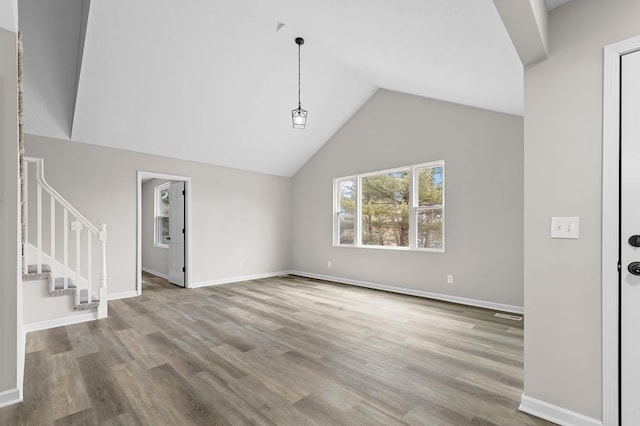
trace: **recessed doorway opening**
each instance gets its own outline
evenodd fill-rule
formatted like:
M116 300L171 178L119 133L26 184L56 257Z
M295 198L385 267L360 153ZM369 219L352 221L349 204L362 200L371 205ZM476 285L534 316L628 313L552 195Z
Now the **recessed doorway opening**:
M143 288L142 271L167 279L177 286L189 288L191 283L191 258L190 254L191 232L191 216L190 212L191 200L191 177L175 175L154 172L138 171L137 176L137 251L136 274L136 294L141 296ZM143 260L149 264L143 264Z

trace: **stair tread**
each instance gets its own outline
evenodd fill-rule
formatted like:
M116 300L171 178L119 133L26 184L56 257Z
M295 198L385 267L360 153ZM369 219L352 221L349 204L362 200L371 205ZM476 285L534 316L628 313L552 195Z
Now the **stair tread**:
M85 302L76 303L74 307L74 310L86 310L98 308L100 304L98 300L94 300L90 302L89 301Z

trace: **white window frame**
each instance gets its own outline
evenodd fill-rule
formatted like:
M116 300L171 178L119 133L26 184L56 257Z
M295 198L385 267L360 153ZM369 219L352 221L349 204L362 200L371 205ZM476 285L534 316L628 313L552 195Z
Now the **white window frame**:
M158 209L159 199L161 191L169 188L171 183L169 182L154 187L154 246L161 248L169 248L169 245L158 242L158 222L159 214Z
M345 247L373 249L445 253L445 223L446 219L445 206L445 160L438 160L429 162L359 174L339 177L333 179L333 247ZM400 172L409 172L409 207L410 211L409 218L409 247L370 245L362 245L362 202L361 195L362 179L370 176ZM341 244L339 238L339 216L340 212L339 189L340 182L346 180L356 180L355 198L356 204L354 223L354 244ZM417 216L419 211L427 209L438 209L442 208L442 248L417 248ZM422 169L435 167L442 166L442 184L443 192L441 205L425 207L418 206L418 185L417 172Z
M360 203L358 203L360 182L357 175L353 175L334 179L333 186L333 230L333 245L343 247L354 247L359 245L360 237L359 231L360 229L360 224L358 219L360 216ZM340 202L338 199L340 182L347 180L356 180L355 198L356 202L356 209L354 213L354 244L340 244L339 226Z
M446 219L445 208L445 164L444 160L429 162L411 166L411 183L412 191L410 194L410 206L411 210L410 221L410 247L417 251L436 252L444 253L445 249L445 223ZM434 210L442 208L442 248L437 249L431 248L417 248L417 242L418 229L417 222L417 215L420 210ZM416 196L419 192L417 174L421 169L437 167L440 166L442 169L442 204L431 206L419 206L419 200Z

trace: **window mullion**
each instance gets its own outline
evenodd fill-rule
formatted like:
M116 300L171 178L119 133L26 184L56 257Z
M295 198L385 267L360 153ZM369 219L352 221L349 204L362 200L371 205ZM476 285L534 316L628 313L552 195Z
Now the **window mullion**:
M416 248L417 244L416 229L417 231L416 208L416 189L417 179L415 179L416 168L411 166L409 177L410 180L409 185L410 190L409 193L409 248L412 249Z

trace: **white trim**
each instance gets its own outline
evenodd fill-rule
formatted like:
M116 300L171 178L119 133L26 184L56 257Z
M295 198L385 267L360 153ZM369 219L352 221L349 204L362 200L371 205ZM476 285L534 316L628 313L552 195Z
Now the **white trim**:
M18 394L17 399L12 402L7 402L7 405L22 401L22 397L24 388L24 379L26 348L26 341L24 327L24 289L22 269L22 259L21 254L22 250L21 225L20 201L18 201L17 209L16 226L18 232L16 244L16 250L18 262L15 266L15 270L17 278L16 282L18 287L16 292L17 298L16 312L17 330L16 338L17 342L17 358L16 381ZM3 407L3 398L0 394L0 407ZM18 188L18 194L20 194L19 190L20 179L17 180Z
M136 293L138 296L142 294L142 183L143 179L153 178L185 182L185 205L186 211L185 220L186 234L185 255L186 259L185 284L185 288L192 288L191 282L192 260L191 252L192 244L192 205L191 207L192 199L191 194L192 188L191 181L191 177L138 170L137 173L137 199L136 203L137 223L136 240L137 238L136 265Z
M121 292L108 294L108 300L110 301L128 298L136 297L138 296L138 292L134 290L133 291Z
M304 277L317 279L362 287L396 293L450 302L465 305L479 307L494 310L521 314L525 313L523 307L519 306L498 303L449 295L399 287L350 279L300 271L292 270L290 274Z
M360 249L364 248L368 250L384 250L400 252L426 252L440 254L446 253L441 249L419 248L414 248L399 246L391 246L369 245L361 245L361 246L342 244L332 246L335 248L347 248Z
M44 158L24 156L24 161L28 163L36 163L36 180L41 188L43 189L67 210L70 215L75 217L77 221L81 222L85 226L92 232L98 236L99 231L98 227L94 225L85 217L69 202L63 197L52 187L47 183L44 177Z
M618 338L619 327L618 284L618 275L617 267L619 251L619 165L620 154L619 139L620 132L619 121L620 111L619 107L620 97L620 56L640 49L640 37L636 37L604 47L603 113L602 208L602 359L603 363L602 378L602 394L603 424L607 426L619 425L618 362L619 343Z
M277 271L279 272L274 272L242 276L225 278L192 283L190 288L196 288L226 284L234 283L252 280L268 278L287 275L290 274L290 271Z
M168 280L168 274L166 274L144 267L142 267L142 271L161 278Z
M15 388L0 392L0 408L18 403L22 402L22 398L20 390L18 388Z
M59 318L38 322L26 324L25 323L23 329L25 334L29 332L43 330L63 326L80 323L97 320L98 316L97 312L93 312L89 313L85 313L73 316Z
M341 181L352 180L356 180L355 196L357 201L358 193L358 185L357 181L358 179L357 174L353 176L349 176L338 178L333 179L332 213L333 220L332 224L333 234L332 245L340 247L357 247L357 241L354 240L353 244L340 244L339 240L338 223L339 225L338 215L340 212L338 199L340 184ZM358 236L360 232L358 228L357 218L359 214L358 209L359 205L356 201L356 211L354 215L354 239Z
M523 394L521 398L521 403L518 410L552 422L562 426L602 426L602 421L553 405L547 402L530 397Z

